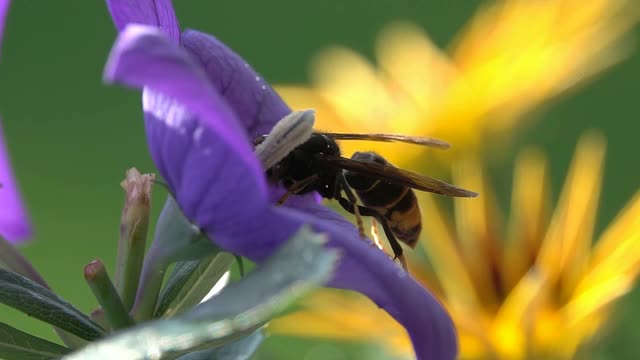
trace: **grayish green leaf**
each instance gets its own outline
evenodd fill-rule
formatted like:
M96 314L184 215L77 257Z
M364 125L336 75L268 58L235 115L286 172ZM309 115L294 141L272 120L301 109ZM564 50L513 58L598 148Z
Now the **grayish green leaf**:
M86 340L94 340L104 335L104 330L87 316L51 291L22 276L4 269L0 269L0 302L35 318L48 323Z
M185 355L178 358L178 360L248 360L257 350L264 339L264 335L262 330L258 330L253 333L240 339L215 348L197 351Z
M217 295L193 309L173 318L153 321L116 334L108 338L92 343L85 348L64 358L69 360L88 359L157 359L169 356L173 357L206 347L219 346L252 333L294 300L329 279L338 257L336 250L324 247L325 237L311 232L308 228L304 227L271 257L240 281L230 285Z
M0 324L0 358L7 359L34 360L49 359L58 358L72 351L67 348L21 331L1 322Z
M168 317L173 316L185 310L193 307L199 303L234 262L234 257L231 253L221 252L211 257L195 261L182 262L177 264L167 282L161 293L159 303L154 317Z

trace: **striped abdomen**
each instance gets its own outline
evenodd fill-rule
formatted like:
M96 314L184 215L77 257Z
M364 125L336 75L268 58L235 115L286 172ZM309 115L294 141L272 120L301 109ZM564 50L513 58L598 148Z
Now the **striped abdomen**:
M345 171L345 177L350 187L355 190L364 206L374 210L384 217L391 231L396 238L414 248L421 232L421 215L417 200L413 190L406 186L376 179L351 171ZM375 162L380 164L393 166L379 155L372 152L357 152L351 158L357 160Z

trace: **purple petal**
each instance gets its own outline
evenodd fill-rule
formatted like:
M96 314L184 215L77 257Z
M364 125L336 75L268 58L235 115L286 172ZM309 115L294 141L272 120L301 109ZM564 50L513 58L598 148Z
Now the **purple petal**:
M180 33L179 24L172 5L171 0L107 0L107 5L117 29L121 31L129 24L135 23L157 27L161 29L166 35L176 43L180 43Z
M193 30L186 30L182 36L182 45L201 62L211 82L227 101L242 123L251 139L259 135L268 134L276 123L291 111L289 107L268 83L241 57L214 36ZM310 201L319 202L319 195L315 193L300 197L292 197L287 202L288 207L295 207L298 201ZM282 188L270 188L271 202L274 203L285 192Z
M198 220L197 213L220 225L216 232L224 233L227 226L232 228L248 214L255 215L268 206L264 172L255 156L244 131L237 122L234 114L210 84L199 64L185 51L170 41L158 30L149 26L130 25L120 35L112 51L105 70L105 80L112 82L119 82L132 87L144 88L143 102L149 146L152 156L162 175L168 182L186 216L193 220Z
M199 59L204 68L210 80L236 113L251 138L268 133L277 122L291 111L287 105L266 81L257 73L251 67L246 61L213 36L193 30L186 30L182 36L182 43L185 48Z
M9 161L7 150L4 141L3 132L0 124L0 235L11 242L19 242L25 240L31 236L32 232L31 226L21 199L18 188L13 175Z
M1 43L3 38L3 34L4 30L6 17L10 3L10 1L8 0L0 0L0 45Z
M360 238L354 226L335 212L319 204L309 201L297 211L292 209L272 207L256 218L247 218L243 226L227 237L214 236L217 244L227 250L259 262L264 259L304 224L311 224L315 230L329 234L329 245L339 249L342 255L340 265L329 285L334 287L353 290L363 293L385 310L406 328L411 338L418 359L455 360L457 353L456 333L451 319L438 301L414 279L390 260L386 255ZM199 220L199 224L210 224L213 229L217 224Z
M380 251L360 239L354 226L330 210L318 204L313 196L293 197L291 203L295 208L269 206L263 181L264 175L250 149L248 140L225 103L215 91L222 92L252 136L267 132L289 110L275 92L259 78L256 85L249 80L256 75L244 61L215 39L199 33L189 32L183 36L184 43L207 69L208 79L188 55L152 30L138 27L125 30L112 52L105 74L107 80L118 81L137 87L146 86L143 97L150 146L154 160L177 194L177 200L186 216L204 229L217 244L228 251L260 261L267 257L304 224L311 224L316 230L329 234L329 245L340 249L343 255L340 266L331 283L335 287L356 290L368 296L387 311L406 328L413 342L418 359L454 359L457 352L456 335L450 318L435 298ZM270 189L269 195L273 196L283 189Z
M3 130L0 123L0 235L11 242L19 242L25 240L31 236L32 232L31 225L20 196L18 188L13 175L9 160L7 148L4 142ZM0 0L0 42L2 41L6 17L10 1L8 0Z

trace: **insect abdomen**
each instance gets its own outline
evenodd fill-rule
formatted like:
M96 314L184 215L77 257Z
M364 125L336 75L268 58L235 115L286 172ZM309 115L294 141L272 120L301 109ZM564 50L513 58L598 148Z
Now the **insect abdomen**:
M363 204L367 207L374 209L385 218L390 229L397 239L412 247L416 246L421 230L421 214L415 194L410 188L388 183L379 182L368 192L356 191ZM390 199L391 195L396 196ZM388 200L382 203L381 200Z
M403 185L381 181L355 172L348 171L344 173L350 187L354 189L365 207L372 209L384 217L391 231L396 238L414 248L421 232L421 215L416 196L413 190ZM379 155L372 152L358 152L353 155L351 159L374 162L385 165L393 166Z
M421 215L417 200L413 190L407 188L407 192L400 201L393 206L387 209L387 211L384 215L392 232L396 237L399 240L414 248L416 246L421 230Z

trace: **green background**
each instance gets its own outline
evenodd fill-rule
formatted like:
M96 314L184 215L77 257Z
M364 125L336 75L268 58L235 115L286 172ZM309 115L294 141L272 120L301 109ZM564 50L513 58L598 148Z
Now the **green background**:
M102 68L116 34L104 3L98 0L88 1L14 0L8 17L0 69L0 111L15 170L36 228L36 236L23 250L57 292L83 310L89 311L96 305L82 278L82 268L90 260L98 257L113 267L123 193L118 184L128 167L135 166L146 172L155 171L147 152L141 117L139 94L122 88L104 86L101 82ZM309 59L316 51L331 44L347 45L371 57L375 37L381 27L392 20L407 19L423 25L436 43L443 48L475 11L479 3L474 1L358 0L296 1L292 0L252 1L175 0L182 28L194 28L215 34L239 53L272 83L307 81ZM570 95L552 103L536 114L537 119L517 135L515 149L534 143L552 155L550 159L554 197L560 189L579 133L588 128L600 128L608 138L604 184L597 229L599 234L638 188L640 177L638 134L640 130L637 92L640 81L640 53L635 50L630 58ZM633 359L640 339L640 292L636 291L621 302L613 321L603 338L592 347L598 359ZM273 337L267 340L257 359L345 359L374 357L371 349ZM2 321L53 340L51 328L1 306ZM513 153L495 164L493 174L503 200L508 197ZM158 208L163 194L158 190L155 203Z

